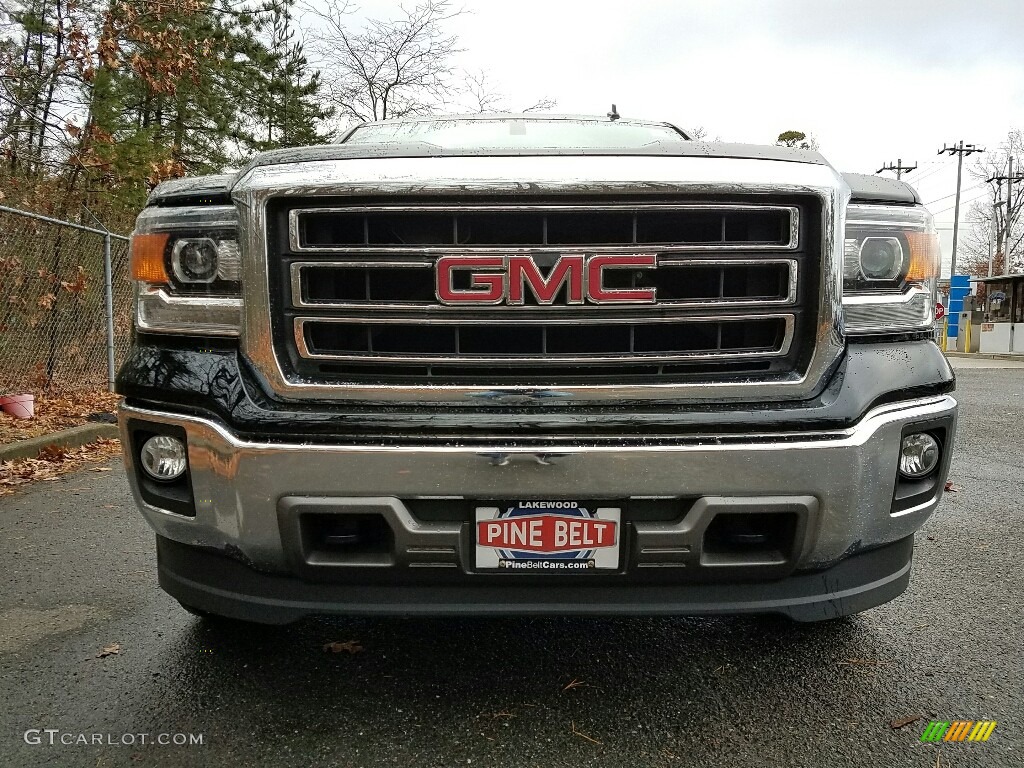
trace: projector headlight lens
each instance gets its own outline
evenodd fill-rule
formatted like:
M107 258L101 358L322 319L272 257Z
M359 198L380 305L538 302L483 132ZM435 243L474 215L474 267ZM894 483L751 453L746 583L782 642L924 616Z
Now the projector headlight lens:
M174 244L171 257L173 270L176 278L183 283L209 283L216 279L218 271L218 252L217 243L211 238L184 238L177 240Z
M903 248L898 238L890 238L870 237L861 242L859 257L861 275L868 280L894 280L900 273L903 266Z

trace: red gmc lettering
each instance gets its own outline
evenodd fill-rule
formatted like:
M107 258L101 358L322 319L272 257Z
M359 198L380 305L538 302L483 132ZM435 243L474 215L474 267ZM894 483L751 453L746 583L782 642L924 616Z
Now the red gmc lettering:
M500 304L505 296L505 274L501 272L472 272L470 276L471 290L462 290L453 288L453 274L456 269L470 270L483 267L504 269L506 259L502 256L481 256L477 257L443 256L436 263L436 295L444 303Z
M656 267L656 257L652 254L623 256L615 255L595 255L587 260L587 281L589 298L596 303L655 303L656 293L654 288L638 288L604 289L604 273L605 269L626 268Z
M567 297L567 304L582 304L584 300L584 257L578 254L560 257L545 280L534 260L528 256L509 256L508 261L509 289L508 300L509 304L524 304L524 287L528 284L534 296L540 304L552 304L563 284L568 284Z
M587 300L596 304L623 303L656 303L656 288L605 288L605 272L611 269L655 269L657 260L655 254L607 255L573 255L559 256L545 278L533 257L525 255L497 256L445 256L438 259L436 266L436 294L441 303L474 305L507 303L513 305L525 305L527 287L540 305L552 305L564 286L566 304L582 304ZM454 284L455 270L469 270L469 289L455 289Z

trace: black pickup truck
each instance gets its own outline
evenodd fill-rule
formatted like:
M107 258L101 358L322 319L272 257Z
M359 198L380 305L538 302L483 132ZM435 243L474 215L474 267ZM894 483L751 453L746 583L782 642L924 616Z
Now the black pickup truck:
M156 532L160 586L195 613L277 624L312 614L658 614L775 613L810 622L862 611L896 597L908 584L915 533L940 503L951 453L957 413L952 372L931 337L939 254L933 222L912 188L899 182L837 172L817 153L782 148L696 142L668 123L597 118L499 115L387 121L356 126L336 145L268 152L234 174L166 182L154 190L132 236L131 269L137 284L136 338L118 377L121 431L132 492Z

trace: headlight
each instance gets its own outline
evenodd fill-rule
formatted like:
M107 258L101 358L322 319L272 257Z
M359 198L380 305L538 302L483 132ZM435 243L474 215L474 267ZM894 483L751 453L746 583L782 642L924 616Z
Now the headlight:
M878 281L892 281L898 277L902 268L904 260L904 255L901 241L897 238L868 237L861 242L859 248L859 273L865 280Z
M845 236L843 295L845 327L848 334L873 334L929 330L933 322L936 284L939 273L939 251L937 237L931 215L922 207L853 204L848 207Z
M240 250L237 240L233 238L188 237L175 240L171 250L170 261L174 277L179 284L187 286L220 284L227 292L237 292L240 266Z
M241 311L241 267L237 214L233 206L196 206L192 207L153 207L145 209L138 217L130 248L131 275L138 285L136 323L141 331L189 333L208 335L238 335Z

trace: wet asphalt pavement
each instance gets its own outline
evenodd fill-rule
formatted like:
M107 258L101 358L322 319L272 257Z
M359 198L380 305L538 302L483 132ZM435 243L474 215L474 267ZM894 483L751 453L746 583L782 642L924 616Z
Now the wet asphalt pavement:
M661 619L313 620L292 627L262 629L212 628L186 613L156 586L153 536L133 507L121 469L80 472L0 500L0 766L354 766L531 765L728 766L1024 766L1024 580L1021 499L1024 488L1024 368L960 370L961 425L952 474L956 487L919 537L911 587L889 605L839 623L806 626L759 619ZM999 721L987 743L930 745L918 741L927 719ZM165 734L201 737L202 745L144 744ZM28 729L59 729L54 743L26 744ZM323 644L358 640L361 652L327 654ZM83 734L115 743L60 745ZM891 721L916 715L924 719L894 730ZM120 652L97 659L100 650L114 643Z

